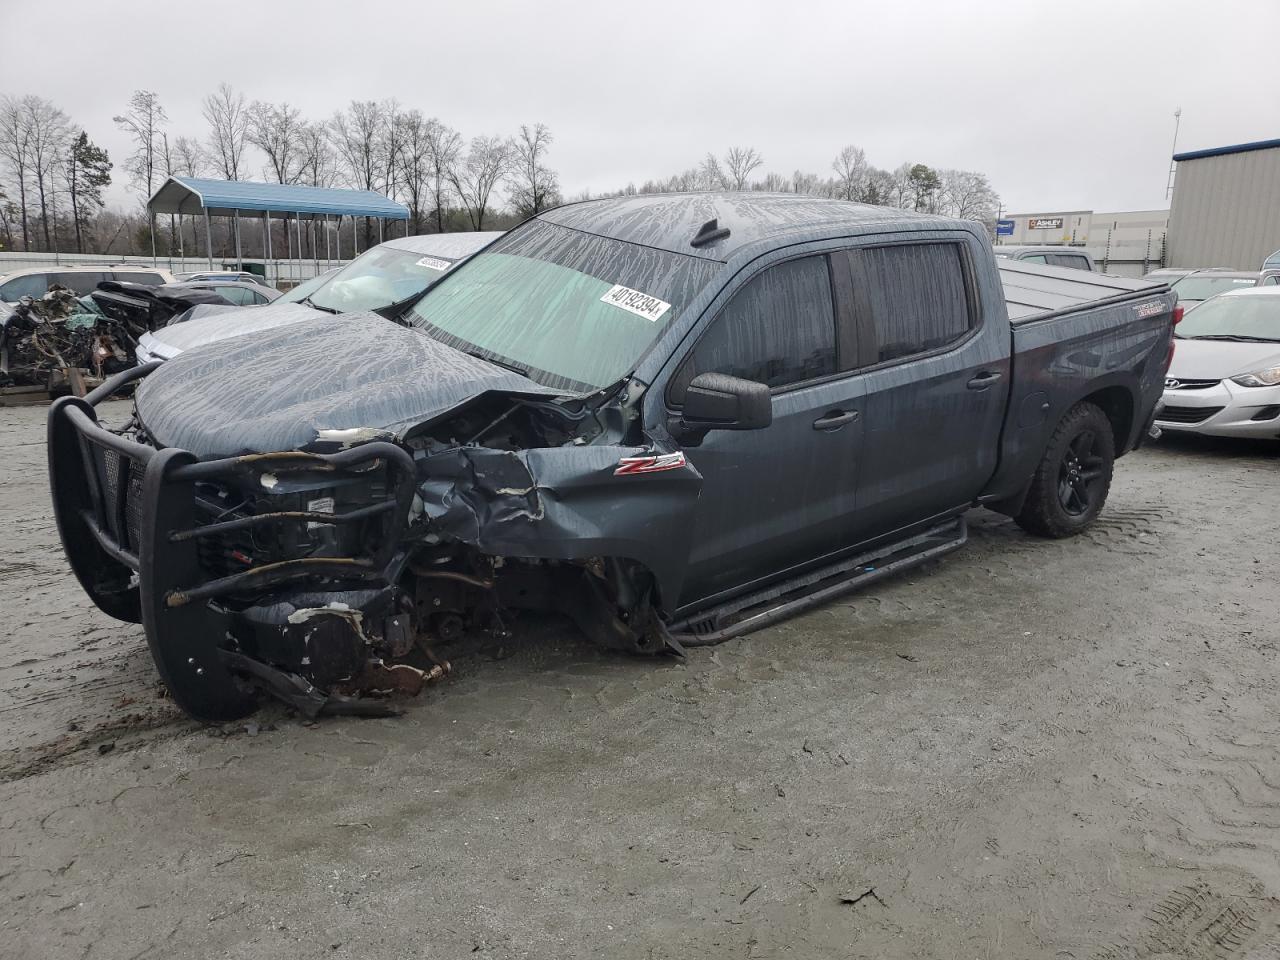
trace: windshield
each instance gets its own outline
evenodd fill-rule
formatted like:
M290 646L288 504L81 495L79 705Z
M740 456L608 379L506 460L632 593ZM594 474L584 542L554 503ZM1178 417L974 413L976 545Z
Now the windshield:
M1216 298L1208 301L1187 314L1176 329L1177 335L1183 338L1218 337L1280 341L1280 296L1253 294L1245 296Z
M280 303L290 303L299 302L309 297L326 284L337 274L339 268L336 268L304 281L279 297L275 302Z
M1180 301L1202 301L1228 290L1254 286L1257 278L1222 276L1190 275L1176 281L1170 285L1170 289L1175 293Z
M357 312L377 309L413 297L442 276L450 264L450 260L380 245L367 251L334 273L325 277L325 282L298 296L300 287L280 299L295 303L307 297L317 307L338 312Z
M408 322L450 345L525 371L530 378L547 386L585 391L611 384L632 371L641 357L705 285L715 277L722 265L715 262L535 221L499 240L489 251L473 257L447 281L429 291L406 316Z

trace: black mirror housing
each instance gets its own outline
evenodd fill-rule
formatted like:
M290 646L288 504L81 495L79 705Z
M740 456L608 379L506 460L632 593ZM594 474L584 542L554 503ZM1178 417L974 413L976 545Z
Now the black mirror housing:
M681 414L676 424L677 439L695 446L710 429L753 430L768 427L772 422L772 400L770 388L764 384L719 373L703 373L695 377L686 388Z

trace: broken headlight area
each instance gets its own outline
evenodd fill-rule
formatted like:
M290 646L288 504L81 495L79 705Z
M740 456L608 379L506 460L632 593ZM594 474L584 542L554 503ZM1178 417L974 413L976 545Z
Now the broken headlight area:
M306 450L205 459L158 442L136 418L119 431L99 423L93 405L114 387L86 398L61 401L50 411L50 467L60 533L72 568L99 608L120 619L142 622L160 674L180 707L199 719L222 720L249 713L264 690L306 713L388 713L390 694L412 694L449 671L432 646L478 632L507 637L521 611L555 612L569 617L592 641L612 649L646 653L680 649L663 626L661 598L675 598L692 528L689 517L702 480L681 458L648 475L619 468L639 455L660 459L668 453L635 443L634 423L626 414L489 393L392 441L380 430L353 439L349 430L320 432Z

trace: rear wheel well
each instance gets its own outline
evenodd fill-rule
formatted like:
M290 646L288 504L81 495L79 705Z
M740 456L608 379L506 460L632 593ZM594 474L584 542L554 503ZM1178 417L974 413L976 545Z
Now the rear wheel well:
M1111 425L1113 434L1115 451L1117 456L1128 450L1134 417L1134 401L1131 392L1123 386L1112 386L1097 391L1082 398L1082 402L1094 404L1103 411Z

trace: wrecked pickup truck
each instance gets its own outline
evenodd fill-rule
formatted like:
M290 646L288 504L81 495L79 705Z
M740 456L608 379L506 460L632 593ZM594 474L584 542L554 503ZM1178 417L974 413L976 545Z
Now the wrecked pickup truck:
M1169 363L1174 306L1166 287L1064 269L996 262L979 224L833 201L752 193L629 197L568 205L537 215L446 276L391 324L373 313L331 317L195 349L121 375L84 399L66 398L50 409L48 451L58 529L72 569L96 605L118 619L143 623L155 662L176 703L198 719L234 718L251 710L263 690L309 714L383 711L388 691L414 691L446 665L432 662L430 646L474 630L508 631L520 610L559 610L605 647L648 654L725 640L962 545L966 511L977 504L1011 515L1031 533L1062 538L1087 528L1104 505L1115 459L1143 440ZM107 425L95 407L132 380L139 381L128 421Z

